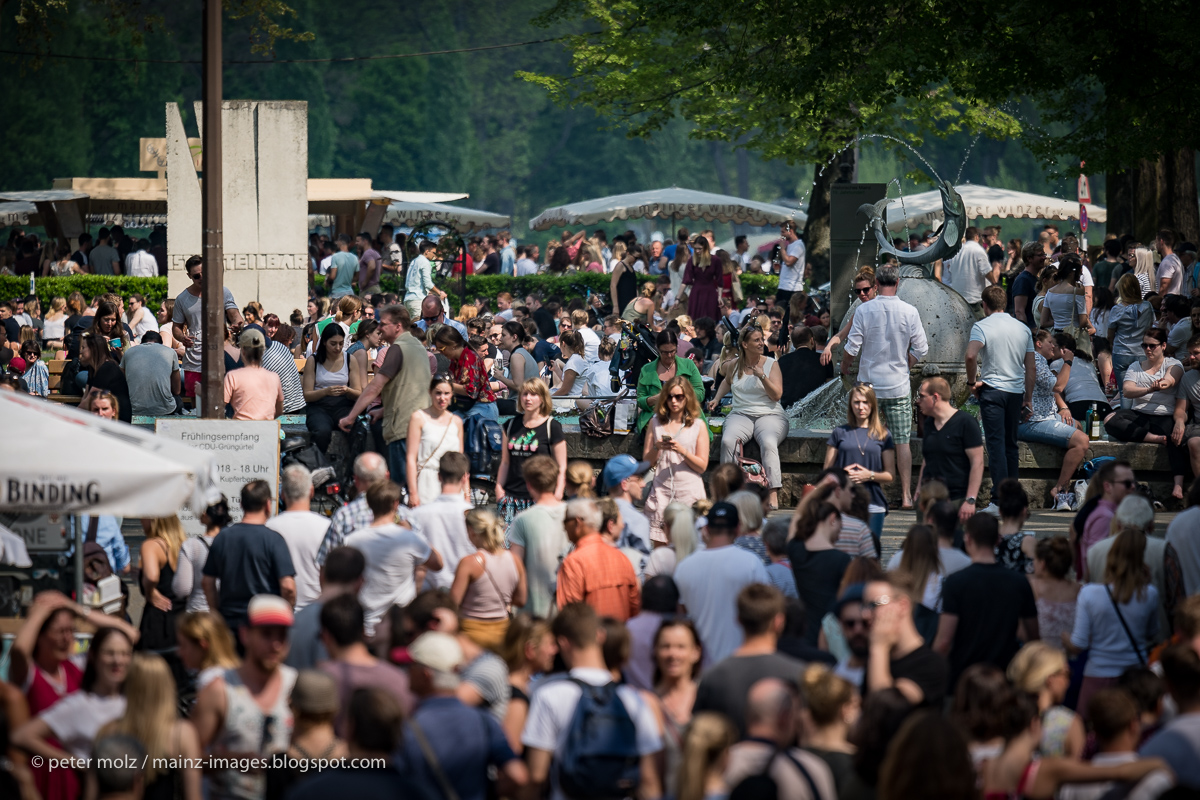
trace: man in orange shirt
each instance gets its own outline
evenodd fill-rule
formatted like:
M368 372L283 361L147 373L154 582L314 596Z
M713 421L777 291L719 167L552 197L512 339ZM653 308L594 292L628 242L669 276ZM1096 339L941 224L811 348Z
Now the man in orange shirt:
M629 560L624 554L598 533L603 516L592 500L579 498L567 503L564 521L565 530L575 548L564 560L559 572L557 586L557 604L560 609L571 602L584 602L592 606L600 617L610 616L624 622L639 613L641 606L641 595L637 577Z

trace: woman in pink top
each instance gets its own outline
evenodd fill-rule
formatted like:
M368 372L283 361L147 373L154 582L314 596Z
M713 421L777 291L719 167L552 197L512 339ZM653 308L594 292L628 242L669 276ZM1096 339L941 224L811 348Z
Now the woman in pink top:
M522 563L504 547L505 526L494 513L475 508L466 514L467 535L477 551L459 562L451 589L452 598L459 604L460 631L481 646L497 651L501 650L508 628L510 607L525 605L527 592L526 577Z
M283 394L280 379L276 373L261 366L261 360L266 348L265 338L260 330L253 328L243 332L239 339L240 350L244 366L226 373L224 384L224 401L233 407L235 420L271 420L281 415L283 410Z

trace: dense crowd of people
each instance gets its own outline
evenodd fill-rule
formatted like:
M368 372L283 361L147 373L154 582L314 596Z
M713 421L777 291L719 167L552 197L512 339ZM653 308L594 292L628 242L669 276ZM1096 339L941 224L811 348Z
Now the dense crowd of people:
M815 299L802 239L786 224L775 252L721 251L708 231L666 242L566 232L541 253L502 234L468 242L449 267L483 274L611 273L611 296L480 298L453 314L434 281L439 248L392 233L314 241L314 270L328 290L286 319L225 292L226 415L248 421L301 412L319 449L368 413L375 446L353 459L354 498L328 517L314 511L312 473L300 463L283 468L278 488L257 480L242 486L238 522L224 499L199 514L205 535L186 537L178 517L149 520L135 560L114 517L86 518L96 573L128 575L145 602L139 615L105 614L52 591L39 592L13 644L0 721L0 781L14 797L318 798L335 792L422 797L782 798L1073 798L1186 796L1200 785L1200 481L1186 482L1200 455L1200 305L1195 304L1195 249L1164 230L1155 245L1161 264L1138 242L1109 239L1103 260L1087 265L1073 236L1000 246L998 230L968 230L961 254L934 269L977 313L963 365L978 415L960 406L944 376L908 377L929 346L917 311L898 297L900 269L888 261L854 275L852 309L836 332ZM202 259L187 261L188 288L153 316L141 297L56 298L43 317L35 297L1 306L8 388L49 395L47 361L64 361L59 392L109 420L187 412L200 382ZM635 400L639 455L617 454L597 469L569 457L560 413L585 412L612 397L612 360L630 331L642 331L656 352L620 379ZM858 372L817 474L785 515L780 457L789 408L832 378L837 347L842 375ZM1127 460L1095 462L1083 497L1073 482L1098 425L1114 439L1164 445L1184 511L1157 533L1154 506ZM1063 529L1034 535L1025 525L1034 502L1018 478L1020 440L1061 447L1064 466L1049 492ZM493 507L472 493L471 431L502 420ZM109 230L68 271L116 270L144 247L123 255ZM894 504L916 515L899 551L886 559L880 534ZM739 275L779 271L775 297L743 296ZM403 275L404 295L382 292L383 273ZM986 441L992 503L981 509ZM921 439L921 467L913 480L912 439ZM711 466L713 429L720 430L719 463Z

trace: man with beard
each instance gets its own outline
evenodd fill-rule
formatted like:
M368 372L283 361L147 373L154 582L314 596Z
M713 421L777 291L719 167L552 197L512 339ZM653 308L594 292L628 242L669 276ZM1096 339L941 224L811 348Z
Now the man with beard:
M293 715L289 706L289 699L298 671L282 664L289 650L289 632L294 620L291 603L275 595L258 594L249 601L246 617L238 629L239 639L246 653L241 667L227 669L200 691L192 717L203 749L215 756L248 758L286 750L291 739ZM266 778L262 771L236 769L236 762L233 767L209 772L211 798L262 798L265 792Z
M833 672L857 687L861 687L864 681L867 659L870 649L870 624L864 612L862 601L863 584L852 584L846 588L832 610L839 623L848 648L848 655L837 663Z

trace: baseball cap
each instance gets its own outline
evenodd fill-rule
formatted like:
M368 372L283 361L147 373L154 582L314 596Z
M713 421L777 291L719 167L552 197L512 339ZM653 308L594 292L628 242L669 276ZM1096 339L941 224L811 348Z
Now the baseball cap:
M602 482L605 488L613 488L629 477L643 474L651 468L651 463L644 461L639 461L627 454L621 454L608 460L602 472Z
M464 660L463 652L461 646L455 637L449 634L430 630L416 638L407 649L409 658L412 662L440 672L453 673Z
M302 670L297 677L291 695L291 703L298 712L311 715L334 714L338 713L338 688L333 678L324 672L313 670Z
M837 600L831 610L835 616L839 615L842 608L851 603L861 603L863 600L865 584L861 583L855 583L847 586L841 595Z
M714 504L707 514L707 527L712 527L730 529L736 529L739 523L739 516L737 507L730 503L722 501Z
M28 365L24 359L18 356L13 356L9 362L9 367L17 372L22 373L26 370Z
M250 601L247 608L247 620L249 626L278 626L291 627L294 621L294 617L291 605L280 596L268 594L260 594L254 596Z
M239 338L239 347L262 348L266 348L266 340L262 331L256 326L251 326L243 330Z

